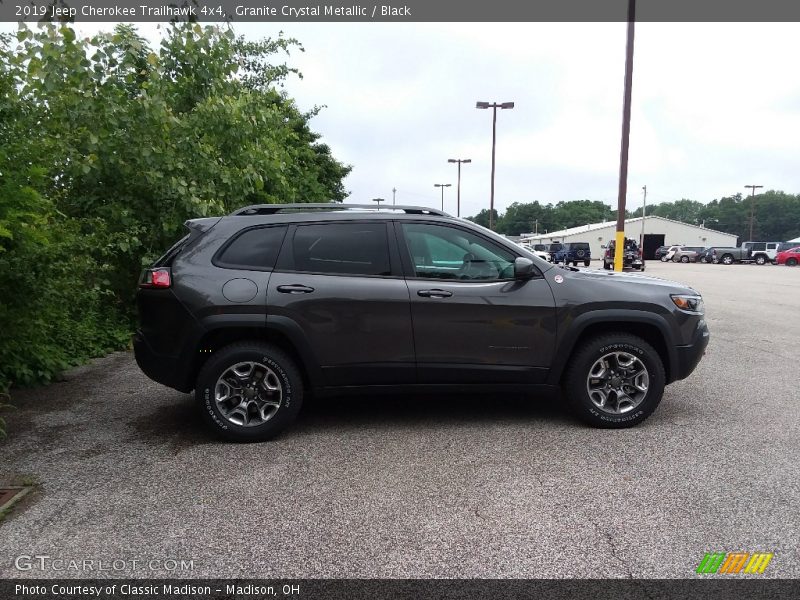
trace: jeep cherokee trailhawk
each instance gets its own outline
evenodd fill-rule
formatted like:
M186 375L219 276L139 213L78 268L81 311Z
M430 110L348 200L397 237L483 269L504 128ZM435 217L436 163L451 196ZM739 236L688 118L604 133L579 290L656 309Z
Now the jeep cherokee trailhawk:
M660 403L665 385L688 376L700 361L709 340L700 294L682 284L641 276L554 266L491 231L433 209L401 206L381 208L342 204L252 205L224 217L189 220L189 233L141 275L137 299L141 323L133 342L138 365L153 380L184 392L194 391L206 422L226 439L265 441L295 420L306 393L401 392L440 390L483 393L563 391L570 408L583 420L600 427L629 427L646 419Z

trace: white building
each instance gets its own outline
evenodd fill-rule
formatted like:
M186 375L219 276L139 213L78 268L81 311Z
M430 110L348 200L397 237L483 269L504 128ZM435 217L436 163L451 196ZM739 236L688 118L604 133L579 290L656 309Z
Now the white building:
M659 246L670 245L680 245L704 247L719 246L736 246L738 236L657 216L645 216L644 257L652 259L655 251ZM547 244L557 242L589 242L593 259L600 259L603 255L602 246L615 239L616 221L601 222L547 233L526 233L521 236L535 244ZM638 217L625 220L625 236L638 241L642 230L642 218Z

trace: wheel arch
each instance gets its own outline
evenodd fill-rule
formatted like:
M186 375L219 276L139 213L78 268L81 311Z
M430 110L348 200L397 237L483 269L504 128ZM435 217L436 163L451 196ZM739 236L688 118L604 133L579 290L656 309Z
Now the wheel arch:
M266 321L220 320L210 326L199 340L189 376L192 385L206 361L219 349L235 342L252 341L273 344L285 352L295 361L307 388L321 386L321 371L314 355L299 326L287 318L267 316Z
M550 374L547 382L554 385L561 385L569 361L584 341L602 334L615 333L626 333L641 337L655 349L662 361L665 370L666 384L675 381L677 370L677 356L674 339L665 320L661 316L653 314L638 315L623 311L599 311L591 313L587 313L576 318L571 327L570 333L563 338L557 349Z

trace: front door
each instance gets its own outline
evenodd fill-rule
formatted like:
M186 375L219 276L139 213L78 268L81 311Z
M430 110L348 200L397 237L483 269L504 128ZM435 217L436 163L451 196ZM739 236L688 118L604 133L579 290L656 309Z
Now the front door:
M540 276L525 280L514 280L514 253L491 240L458 225L431 223L399 223L397 227L409 287L418 375L420 383L540 383L545 380L554 349L556 329L554 299L548 283Z

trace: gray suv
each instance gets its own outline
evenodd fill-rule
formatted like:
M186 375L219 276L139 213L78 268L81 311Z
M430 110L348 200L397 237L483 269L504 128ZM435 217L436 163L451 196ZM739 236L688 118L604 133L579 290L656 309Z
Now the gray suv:
M495 393L539 393L561 391L577 416L594 426L616 428L639 424L657 408L667 384L689 376L703 355L709 339L700 294L682 284L644 277L555 266L484 228L433 209L401 206L384 208L336 204L252 205L227 216L187 221L189 233L141 275L137 298L140 326L133 341L138 364L151 379L183 392L193 391L207 424L228 440L265 441L293 422L306 395L436 391Z

